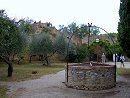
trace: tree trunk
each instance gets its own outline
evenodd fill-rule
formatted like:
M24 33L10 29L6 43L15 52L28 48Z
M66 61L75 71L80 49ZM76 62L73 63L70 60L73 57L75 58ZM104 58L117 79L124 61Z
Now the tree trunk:
M33 56L37 56L35 55L31 55L30 58L29 63L31 63L31 60Z
M8 77L12 77L13 69L12 63L8 63Z
M39 55L39 61L41 61L41 55Z
M13 69L12 62L1 56L0 55L0 59L2 59L7 65L8 63L8 77L12 77Z
M30 64L31 62L31 60L32 56L31 54L29 61Z
M18 64L20 64L20 62L23 58L24 60L24 57L20 57L19 61L18 59Z
M43 61L43 55L41 55L41 61Z
M20 58L17 63L19 65L21 60Z
M49 64L48 57L46 56L44 56L45 60L47 64L48 67Z

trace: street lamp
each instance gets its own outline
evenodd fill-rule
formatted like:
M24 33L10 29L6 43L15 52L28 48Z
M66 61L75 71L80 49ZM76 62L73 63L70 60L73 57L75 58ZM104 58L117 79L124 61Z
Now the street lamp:
M88 46L89 48L89 44L90 32L91 34L90 30L92 26L92 22L90 25L88 22L88 30L89 30L88 34L89 32L88 37Z
M98 62L98 45L96 46L97 54L97 64ZM97 37L96 42L97 43L99 43L99 39Z
M66 71L67 75L66 73L67 80L67 84L68 82L68 68L69 56L69 48L70 42L74 34L73 32L72 34L69 38L69 36L67 36L68 40L67 49L67 60Z

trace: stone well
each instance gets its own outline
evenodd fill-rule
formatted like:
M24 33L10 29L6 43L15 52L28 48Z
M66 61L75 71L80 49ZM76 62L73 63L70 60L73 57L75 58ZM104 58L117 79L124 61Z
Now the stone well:
M67 87L69 87L82 90L102 90L112 88L116 86L116 66L112 65L105 64L101 64L93 63L91 67L89 63L81 63L83 64L68 65L68 83L67 80L67 66L65 66L65 83Z

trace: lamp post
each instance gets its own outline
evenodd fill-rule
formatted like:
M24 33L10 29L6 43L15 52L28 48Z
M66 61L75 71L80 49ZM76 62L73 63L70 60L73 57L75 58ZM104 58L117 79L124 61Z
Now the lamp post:
M90 25L88 22L88 30L89 30L88 34L89 32L88 37L88 46L89 48L89 43L90 33L90 29L92 26L92 22Z
M97 54L97 64L98 62L98 45L96 46ZM97 43L99 43L99 39L97 37L96 42Z
M92 22L91 25L89 22L88 25L88 52L89 50L90 37L91 30L90 30L92 26ZM89 62L91 59L89 54L89 56Z
M73 32L71 36L69 36L71 37L67 36L68 40L67 49L67 59L66 72L67 82L68 84L68 68L69 56L69 45L72 38L74 34Z

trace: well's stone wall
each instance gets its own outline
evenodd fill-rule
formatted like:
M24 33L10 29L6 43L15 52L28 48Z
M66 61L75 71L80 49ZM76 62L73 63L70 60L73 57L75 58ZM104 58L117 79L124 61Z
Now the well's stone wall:
M65 71L66 73L66 80L65 82L68 87L79 89L86 90L99 90L108 89L116 86L116 78L115 80L116 76L115 77L116 73L116 67L111 65L99 64L93 64L93 66L88 65L90 64L85 63L84 64L70 65L68 67L68 83L67 80L67 70Z

